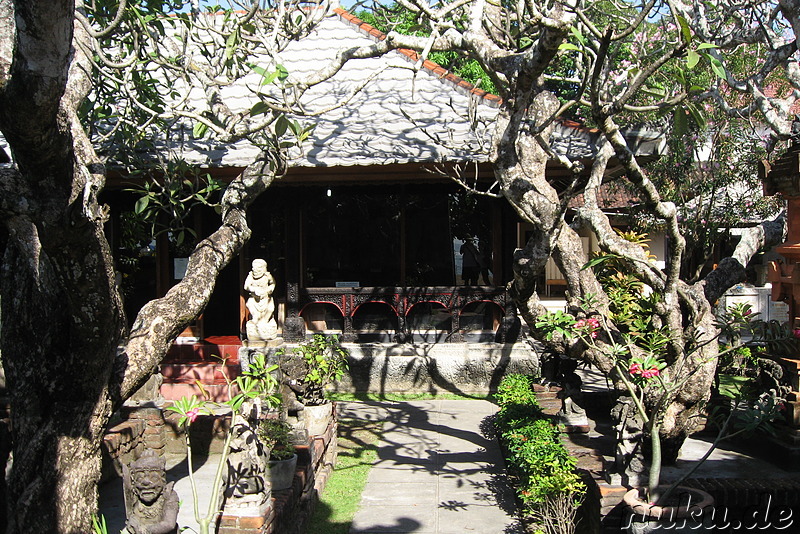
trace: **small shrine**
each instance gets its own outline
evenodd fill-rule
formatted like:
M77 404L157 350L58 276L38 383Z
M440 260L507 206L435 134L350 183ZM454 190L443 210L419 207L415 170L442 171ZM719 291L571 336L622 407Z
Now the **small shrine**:
M772 285L772 300L784 302L788 305L790 326L792 332L800 328L800 144L795 140L785 154L773 163L762 162L760 177L764 185L764 195L782 194L787 200L787 218L788 224L787 241L774 249L786 260L782 262L774 261L770 263L767 276ZM786 397L787 419L794 430L794 441L800 444L800 353L795 355L780 357L778 361L784 369L791 391Z

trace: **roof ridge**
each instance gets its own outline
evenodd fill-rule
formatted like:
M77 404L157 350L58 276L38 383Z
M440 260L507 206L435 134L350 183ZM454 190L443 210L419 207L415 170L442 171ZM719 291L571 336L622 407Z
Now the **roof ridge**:
M460 77L433 61L427 59L422 62L422 68L430 72L439 78L448 82L461 92L473 95L481 99L491 106L496 108L503 100L498 96L481 89ZM386 34L360 19L341 7L337 7L332 10L342 20L357 27L359 31L379 41L386 39ZM417 63L421 57L416 51L404 48L399 48L395 50L406 57L410 61Z

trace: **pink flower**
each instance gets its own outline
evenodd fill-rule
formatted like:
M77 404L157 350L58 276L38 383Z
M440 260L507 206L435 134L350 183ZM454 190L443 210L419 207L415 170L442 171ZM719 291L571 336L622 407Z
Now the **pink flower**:
M793 330L793 334L795 338L800 338L800 328Z
M598 319L594 318L591 318L587 320L587 322L592 328L596 329L600 327L600 323Z
M193 423L197 418L200 414L200 408L194 408L186 412L186 416L190 423Z
M659 375L660 373L658 369L656 368L650 368L652 369L645 370L641 372L641 376L648 379Z
M642 374L643 371L639 363L633 363L632 365L631 363L629 370L630 374L634 375L638 375Z
M576 329L581 329L585 327L586 325L586 321L583 319L579 319L581 320L576 321L575 325L574 325Z

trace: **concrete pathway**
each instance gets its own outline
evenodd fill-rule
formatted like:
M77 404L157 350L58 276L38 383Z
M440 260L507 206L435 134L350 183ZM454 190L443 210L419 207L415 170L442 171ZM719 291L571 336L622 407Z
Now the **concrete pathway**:
M340 417L385 421L377 452L379 459L370 471L359 509L350 530L351 534L372 533L457 534L511 534L524 532L516 517L513 493L506 483L503 461L497 443L491 436L491 426L488 419L497 409L491 402L476 400L429 400L404 402L340 403Z

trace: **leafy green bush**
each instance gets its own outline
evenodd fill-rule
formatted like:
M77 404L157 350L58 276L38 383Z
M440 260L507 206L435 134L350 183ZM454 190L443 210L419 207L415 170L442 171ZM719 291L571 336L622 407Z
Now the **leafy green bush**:
M542 417L542 412L533 388L535 377L528 375L512 374L506 376L499 385L494 397L500 408L496 416L495 423L498 428L506 428L511 429L525 426Z
M291 458L295 453L295 448L291 440L291 428L284 420L268 418L260 420L256 430L256 434L258 438L270 451L270 458L273 460L283 460Z
M582 493L583 487L578 476L574 473L575 461L568 453L560 439L560 431L557 425L548 419L541 418L523 427L506 431L501 434L509 454L508 461L519 478L520 482L519 494L524 503L531 505L543 503L550 497L558 493Z
M495 398L500 408L495 420L497 433L507 452L506 460L510 470L517 479L518 496L546 534L566 534L574 532L576 513L585 493L585 487L575 471L575 460L570 455L561 441L559 427L543 415L533 389L534 377L523 375L509 375L501 381Z
M510 374L505 377L499 385L495 394L495 399L502 408L510 404L527 404L539 408L539 404L532 386L535 382L535 377L530 375Z
M302 358L306 367L306 373L303 379L305 390L302 402L307 405L319 405L327 402L325 389L329 385L342 378L348 366L347 359L349 352L341 346L338 336L334 335L328 336L321 334L314 334L312 339L303 342L291 351L294 355ZM276 353L280 359L286 353L285 348L281 348Z

